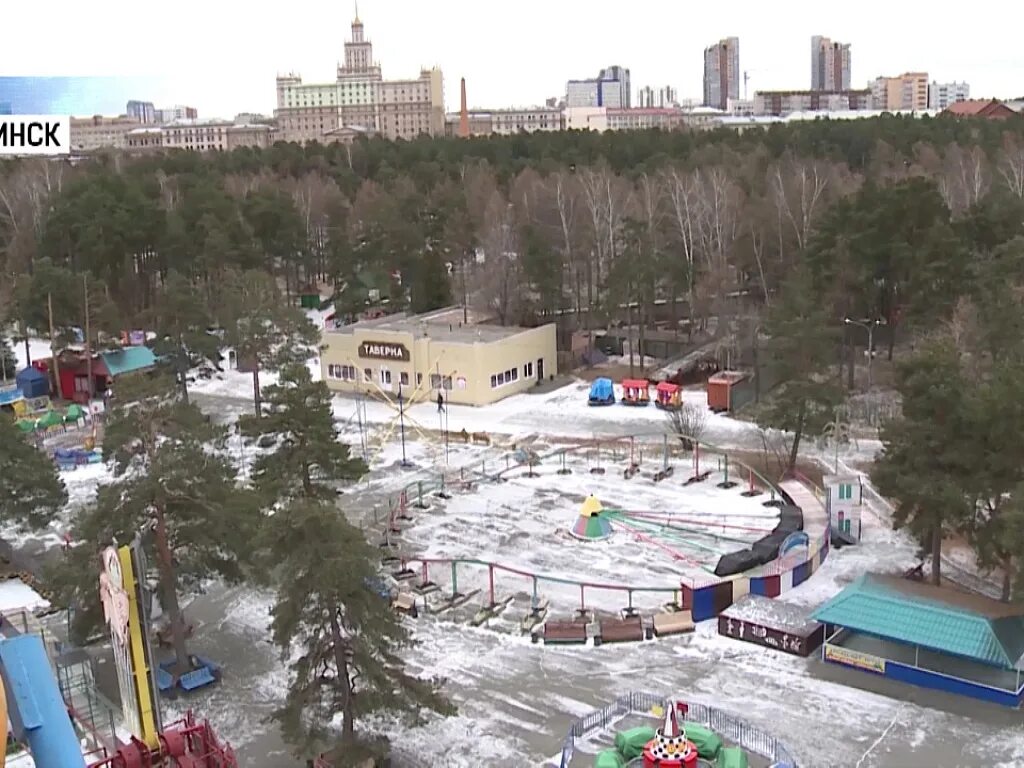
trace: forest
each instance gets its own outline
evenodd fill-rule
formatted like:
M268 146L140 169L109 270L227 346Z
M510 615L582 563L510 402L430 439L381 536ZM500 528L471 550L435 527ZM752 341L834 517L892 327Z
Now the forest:
M794 123L761 130L690 132L561 133L303 147L288 145L222 154L103 155L75 164L35 160L0 162L0 347L53 330L56 348L69 329L83 327L88 303L90 342L140 326L154 331L174 365L184 402L150 397L151 419L127 416L112 433L118 450L148 451L169 474L158 482L172 529L175 515L230 514L238 526L220 529L219 559L202 572L240 580L257 560L266 574L285 563L297 579L276 584L275 639L283 650L316 619L299 606L315 586L324 606L354 606L355 625L376 626L371 640L331 651L344 706L354 712L347 665L369 665L378 641L388 658L408 638L373 605L353 602L351 584L330 593L301 555L314 544L343 539L363 555L367 542L333 515L334 493L309 479L310 462L336 466L336 479L357 478L366 468L328 450L337 436L310 416L245 417L245 434L306 434L324 457L275 456L297 464L293 488L267 473L238 497L229 465L193 469L208 430L187 403L186 370L194 359L217 351L206 328L216 326L262 368L289 372L266 396L284 413L300 413L292 387L330 421L327 390L291 367L317 341L291 310L302 293L335 291L338 312L357 312L375 289L394 307L422 311L465 300L506 324L534 324L571 313L582 328L605 328L628 305L640 336L654 328L655 301L679 308L669 329L685 337L697 331L750 334L778 374L756 415L760 424L789 434L787 466L794 466L802 439L823 433L855 386L848 318L877 320L886 330L876 355L893 362L892 386L901 408L879 430L882 448L869 472L894 509L893 525L908 530L932 559L932 579L940 581L943 541L964 538L1010 599L1024 586L1024 135L1024 119L995 121L885 116L875 119ZM127 472L78 524L83 537L130 529L152 511L140 479ZM256 551L235 552L234 534L251 524L239 498L262 508L280 504L290 528L251 534ZM281 721L298 733L317 673L301 664ZM3 516L29 521L61 507L57 482L37 505L0 508ZM180 453L162 457L156 417L191 434ZM217 510L193 509L187 480L204 482ZM425 707L448 710L427 685L416 692ZM326 626L318 637L351 638L346 627ZM178 524L188 552L189 518ZM400 686L418 685L398 670ZM386 695L374 707L394 705Z

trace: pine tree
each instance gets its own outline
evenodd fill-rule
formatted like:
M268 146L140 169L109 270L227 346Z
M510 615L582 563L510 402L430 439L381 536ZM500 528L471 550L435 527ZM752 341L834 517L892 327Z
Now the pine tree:
M286 659L298 644L300 656L290 664L292 679L285 702L275 713L289 742L303 750L328 738L329 725L339 713L342 717L341 746L349 750L356 740L355 723L359 718L377 712L420 714L424 709L450 715L455 710L439 692L441 681L420 679L406 672L402 651L411 645L410 634L375 587L377 576L375 561L378 554L360 531L348 522L332 504L314 499L298 499L273 516L273 556L281 576L272 613L273 637Z
M254 462L252 476L255 487L267 498L277 502L287 502L298 497L328 501L335 499L335 488L330 484L357 480L368 470L363 461L352 457L348 445L340 441L333 420L330 392L323 382L313 382L307 366L293 364L283 369L278 384L267 387L264 393L264 413L262 417L244 416L239 420L239 426L244 436L255 439L274 437L279 442L274 453L263 455Z
M341 743L348 749L354 745L356 719L377 711L417 713L425 708L448 714L452 708L438 692L437 681L422 680L406 673L400 651L411 643L410 635L376 589L378 553L335 505L335 484L356 479L367 470L363 461L350 457L348 446L339 441L332 417L329 391L322 382L313 382L306 367L295 365L284 368L279 384L267 387L265 416L240 419L243 434L252 437L276 436L277 450L257 460L252 471L254 484L274 513L268 517L257 547L267 566L261 570L276 589L272 623L274 639L286 660L299 648L300 656L290 664L293 676L284 705L276 713L287 738L301 752L328 738L329 724L339 712L343 719Z
M779 301L771 307L766 330L771 337L770 352L782 377L782 384L773 395L766 416L767 425L794 433L788 464L789 471L795 467L802 438L807 434L818 435L832 418L841 398L838 383L825 372L830 356L834 351L835 334L829 318L820 305L819 296L809 271L805 268L799 268L784 287Z
M300 310L285 303L272 277L256 270L250 270L233 280L227 298L228 340L234 347L238 361L252 365L255 414L260 415L262 398L259 381L259 370L278 370L291 363L304 363L313 354L319 338L319 331Z
M41 529L53 520L67 501L67 493L54 464L44 453L27 441L7 415L0 412L0 493L0 524L14 524L31 529Z
M898 389L902 398L902 412L899 418L884 425L880 435L884 447L871 472L872 478L881 493L895 502L893 527L908 530L920 543L923 551L932 555L932 581L940 583L943 536L959 529L968 517L971 504L968 497L975 460L971 448L961 444L964 437L976 434L968 406L970 386L962 370L956 349L948 340L932 340L898 368Z
M214 324L201 292L180 273L170 272L164 280L156 301L148 314L157 335L154 351L169 360L179 384L184 402L188 402L188 373L196 358L210 360L219 358L219 340L207 331Z
M114 481L100 488L96 504L79 517L74 539L86 542L130 541L141 531L157 570L163 607L168 615L178 675L190 671L185 624L179 601L180 593L197 585L199 581L214 577L234 580L242 577L242 558L258 521L249 497L235 485L236 468L216 450L225 434L193 406L182 402L172 378L131 379L120 385L119 400L124 404L109 415L104 440L104 456L113 462Z

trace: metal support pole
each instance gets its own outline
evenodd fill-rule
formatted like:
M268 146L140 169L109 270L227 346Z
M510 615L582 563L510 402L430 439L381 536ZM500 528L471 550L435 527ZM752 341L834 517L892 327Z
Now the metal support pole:
M458 595L457 563L454 559L451 563L452 598L455 599Z
M490 607L492 607L496 604L495 597L494 570L493 564L488 566L489 570L489 585L490 603Z

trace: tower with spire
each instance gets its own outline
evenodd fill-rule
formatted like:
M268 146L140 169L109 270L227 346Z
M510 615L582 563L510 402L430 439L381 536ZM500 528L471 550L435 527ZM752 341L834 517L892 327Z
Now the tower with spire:
M643 768L696 768L698 756L695 746L687 739L685 729L679 718L679 708L675 701L668 701L662 726L657 732L656 737L646 744L643 754Z
M351 26L351 41L345 43L345 63L339 70L339 77L343 71L350 74L359 74L370 73L374 68L372 43L365 38L364 26L359 17L358 4L356 1L355 6L355 14Z

